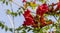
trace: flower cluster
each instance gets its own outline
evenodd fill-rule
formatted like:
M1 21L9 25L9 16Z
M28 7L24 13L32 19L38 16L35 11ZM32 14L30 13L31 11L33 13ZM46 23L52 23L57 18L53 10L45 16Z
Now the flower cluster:
M55 10L54 8L55 4L53 2L52 5L50 5L51 6L53 7L49 8L49 5L46 4L47 3L43 3L43 4L38 6L36 10L36 16L32 16L30 13L32 12L28 9L26 11L25 10L23 15L25 19L25 20L23 24L23 26L27 26L38 27L42 28L43 27L47 25L53 24L53 22L51 20L47 22L46 21L44 17L44 14L47 13L47 14L51 12L49 11L54 11L55 12L59 10L60 10L60 0L57 4L57 6ZM35 7L36 3L34 3L35 1L34 2L30 2L29 5L33 7ZM27 6L27 2L25 6L26 6L27 9L28 4ZM25 2L25 1L26 0L22 1Z
M43 3L45 4L42 4L40 7L39 5L36 11L36 16L33 17L30 13L31 11L28 9L25 11L23 15L25 19L23 26L27 26L38 27L42 28L43 27L47 25L53 24L52 23L52 21L46 22L43 16L46 12L48 12L49 9L48 8L47 4Z

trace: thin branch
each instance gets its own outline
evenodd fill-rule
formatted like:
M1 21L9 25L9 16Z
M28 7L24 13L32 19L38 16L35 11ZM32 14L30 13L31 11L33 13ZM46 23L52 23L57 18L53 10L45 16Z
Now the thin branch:
M59 22L55 16L53 14L53 16L57 22Z
M15 27L14 20L14 16L12 16L13 22L12 21L14 28L13 29L13 33L15 33ZM10 3L11 9L12 13L13 12L12 3Z
M13 22L9 15L7 15L8 18L12 27L13 29L14 27Z

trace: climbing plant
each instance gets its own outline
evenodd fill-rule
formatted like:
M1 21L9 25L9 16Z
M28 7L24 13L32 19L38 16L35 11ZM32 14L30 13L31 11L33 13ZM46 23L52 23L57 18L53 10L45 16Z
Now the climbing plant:
M21 0L22 3L23 3L23 6L20 6L17 2L14 2L14 0L9 0L7 1L7 0L0 0L0 2L2 2L2 4L6 4L6 6L8 6L8 4L10 4L11 10L9 9L6 10L6 13L7 15L11 15L13 19L12 23L10 20L11 23L13 28L10 28L8 26L4 25L4 23L2 23L2 21L0 22L0 26L3 29L5 28L5 31L8 31L8 30L11 31L11 32L16 33L17 32L17 33L26 33L30 31L32 31L33 33L51 33L51 31L49 32L48 30L51 29L52 27L54 27L54 31L52 31L52 33L60 33L60 0L58 0L58 2L57 3L52 3L52 4L46 3L49 2L50 0L29 0L29 1L28 0ZM17 28L15 28L15 26L14 26L14 17L16 17L21 15L23 15L24 19L25 19L22 25ZM17 12L14 12L12 7L13 6L12 3L13 3L19 6L18 7L20 7L18 8ZM56 23L50 19L49 19L49 16L53 16L56 19ZM37 2L39 2L39 4ZM30 8L32 8L30 9ZM31 10L31 9L33 9ZM52 0L53 1L53 0ZM56 6L56 7L55 6ZM9 17L9 16L8 16Z

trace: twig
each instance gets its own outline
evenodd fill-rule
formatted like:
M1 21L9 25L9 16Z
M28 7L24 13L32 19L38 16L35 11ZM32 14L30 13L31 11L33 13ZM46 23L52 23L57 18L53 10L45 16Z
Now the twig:
M12 22L13 22L9 15L7 15L8 18L12 27L13 29L14 27L14 26Z
M15 33L15 29L14 20L14 16L12 16L13 20L13 23L12 21L14 28L13 29L13 33ZM12 3L10 3L11 9L12 13L13 12Z

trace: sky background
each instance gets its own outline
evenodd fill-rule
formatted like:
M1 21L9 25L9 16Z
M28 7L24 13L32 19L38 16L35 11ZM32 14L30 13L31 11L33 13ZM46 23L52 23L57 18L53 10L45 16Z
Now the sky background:
M4 3L3 5L1 1L0 3L0 21L4 21L5 22L5 26L6 25L10 28L12 28L9 20L6 13L6 10L9 9L11 10L10 4L9 3L7 7ZM15 26L16 29L18 26L21 26L24 20L24 19L23 15L19 16L18 16L14 18ZM16 12L18 10L19 6L15 5L17 4L12 3L12 7L14 12ZM14 2L16 2L22 6L23 5L22 0L14 0ZM12 33L9 31L6 32L3 28L2 30L0 26L0 33ZM50 2L46 2L50 4L53 2L56 3L58 2L55 0L50 0ZM49 18L54 20L52 21L57 21L52 17L54 16L51 17ZM31 31L28 33L33 33ZM10 18L12 19L11 15ZM37 3L39 3L38 1Z

